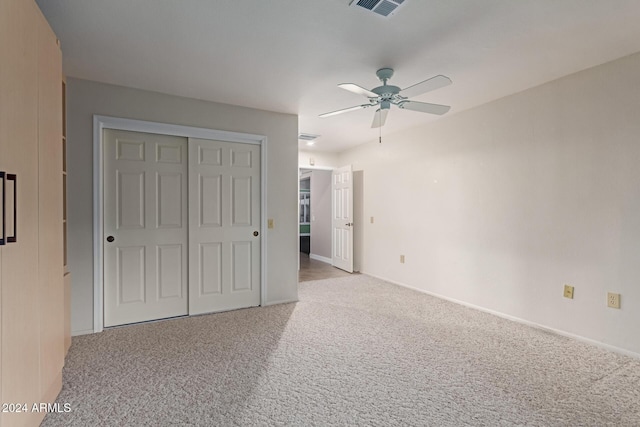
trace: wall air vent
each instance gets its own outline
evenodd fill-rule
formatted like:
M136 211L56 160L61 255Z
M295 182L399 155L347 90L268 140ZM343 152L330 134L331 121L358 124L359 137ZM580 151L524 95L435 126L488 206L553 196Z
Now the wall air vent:
M406 0L352 0L349 6L356 6L373 12L377 14L385 17L389 17L393 15L397 10L399 6L403 4Z

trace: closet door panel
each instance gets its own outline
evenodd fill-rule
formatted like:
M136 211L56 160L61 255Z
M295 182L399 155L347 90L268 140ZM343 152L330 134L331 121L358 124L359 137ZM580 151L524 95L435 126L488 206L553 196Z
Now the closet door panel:
M62 163L62 132L61 53L55 36L42 14L38 13L38 145L39 189L38 193L39 211L39 257L40 351L40 394L46 402L54 399L61 387L61 373L64 362L64 337L63 230Z
M38 87L38 32L33 30L37 27L37 6L32 1L16 0L2 0L2 9L0 13L0 56L2 60L0 80L0 140L3 144L0 168L16 175L16 224L17 242L2 246L2 321L2 353L1 357L2 375L2 402L21 402L30 403L39 401L39 309L38 286ZM42 417L41 413L1 413L1 425L37 425ZM13 214L13 199L7 209Z
M5 68L7 67L6 61L0 61L0 170L4 170L3 159L6 159L4 146L6 142L5 124L3 119L4 113L4 107L5 93L8 87L2 83L6 78ZM8 23L8 3L0 1L0 58L4 58L9 52L7 39L8 35L7 27ZM2 391L2 348L2 276L2 261L3 247L0 245L0 402L4 402ZM3 199L4 181L0 179L0 221L2 218L2 211L4 203ZM0 223L0 236L4 237L3 223ZM0 427L2 424L2 418L0 414Z

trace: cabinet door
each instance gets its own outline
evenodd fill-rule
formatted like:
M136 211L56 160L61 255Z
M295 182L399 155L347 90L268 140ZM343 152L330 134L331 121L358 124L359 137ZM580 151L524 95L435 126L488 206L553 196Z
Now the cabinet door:
M6 86L1 83L5 80L5 69L7 66L7 61L0 61L0 170L3 170L5 155L4 151L5 137L6 135L4 129L6 125L2 118L4 114L4 108L1 106L4 105ZM8 54L7 35L8 8L5 2L0 2L0 58L5 58L5 55ZM0 246L0 403L4 401L2 391L2 348L2 293L2 262L3 246ZM0 182L0 221L2 221L2 217L4 205L3 198L3 182ZM0 235L3 235L3 224L0 222ZM0 414L0 426L2 426L2 418Z
M2 325L2 363L2 402L24 402L28 404L40 401L39 384L38 237L38 157L37 153L38 129L38 34L35 30L37 23L37 7L34 2L21 0L2 0L0 14L0 103L0 142L2 149L0 160L0 168L17 176L16 234L18 242L5 245L2 250ZM43 414L27 413L2 413L1 424L6 425L37 425ZM12 199L9 206L12 215Z
M1 293L2 287L2 256L3 250L0 245L0 384L3 384L2 379L2 347L3 349L1 336L2 323L1 318L2 320L2 291ZM2 387L0 386L0 403L4 402L2 391ZM0 215L2 215L2 199L0 199ZM1 414L0 417L0 426L4 425L3 424ZM2 9L0 6L0 14L2 13ZM0 135L2 135L2 131L0 129ZM0 25L2 22L0 20ZM2 191L0 188L0 192ZM1 223L0 227L2 227ZM1 198L1 192L0 195Z
M42 14L38 11L38 149L39 189L38 193L39 211L39 246L38 253L39 273L40 335L40 394L44 403L53 401L61 388L61 373L64 361L64 332L63 239L62 156L62 134L61 53L55 36Z

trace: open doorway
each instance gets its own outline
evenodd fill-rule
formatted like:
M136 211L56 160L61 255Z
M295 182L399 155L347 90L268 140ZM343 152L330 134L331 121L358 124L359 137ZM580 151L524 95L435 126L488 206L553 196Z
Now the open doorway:
M300 251L306 254L312 259L330 264L332 263L331 211L332 204L331 195L331 170L300 169L299 218Z
M311 184L311 171L301 171L299 182L299 228L300 252L310 256L310 243L311 235L310 231L311 225Z
M337 277L348 274L332 266L332 236L331 211L332 207L331 192L331 185L332 169L315 169L299 168L299 225L300 247L300 268L299 281L316 280L332 277Z

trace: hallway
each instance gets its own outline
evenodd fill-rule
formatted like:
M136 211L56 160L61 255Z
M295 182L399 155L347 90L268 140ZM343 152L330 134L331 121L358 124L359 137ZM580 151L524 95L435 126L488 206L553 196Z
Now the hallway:
M300 255L300 259L299 282L303 282L308 281L349 276L351 274L347 272L334 267L330 264L309 258L309 255L301 252Z

